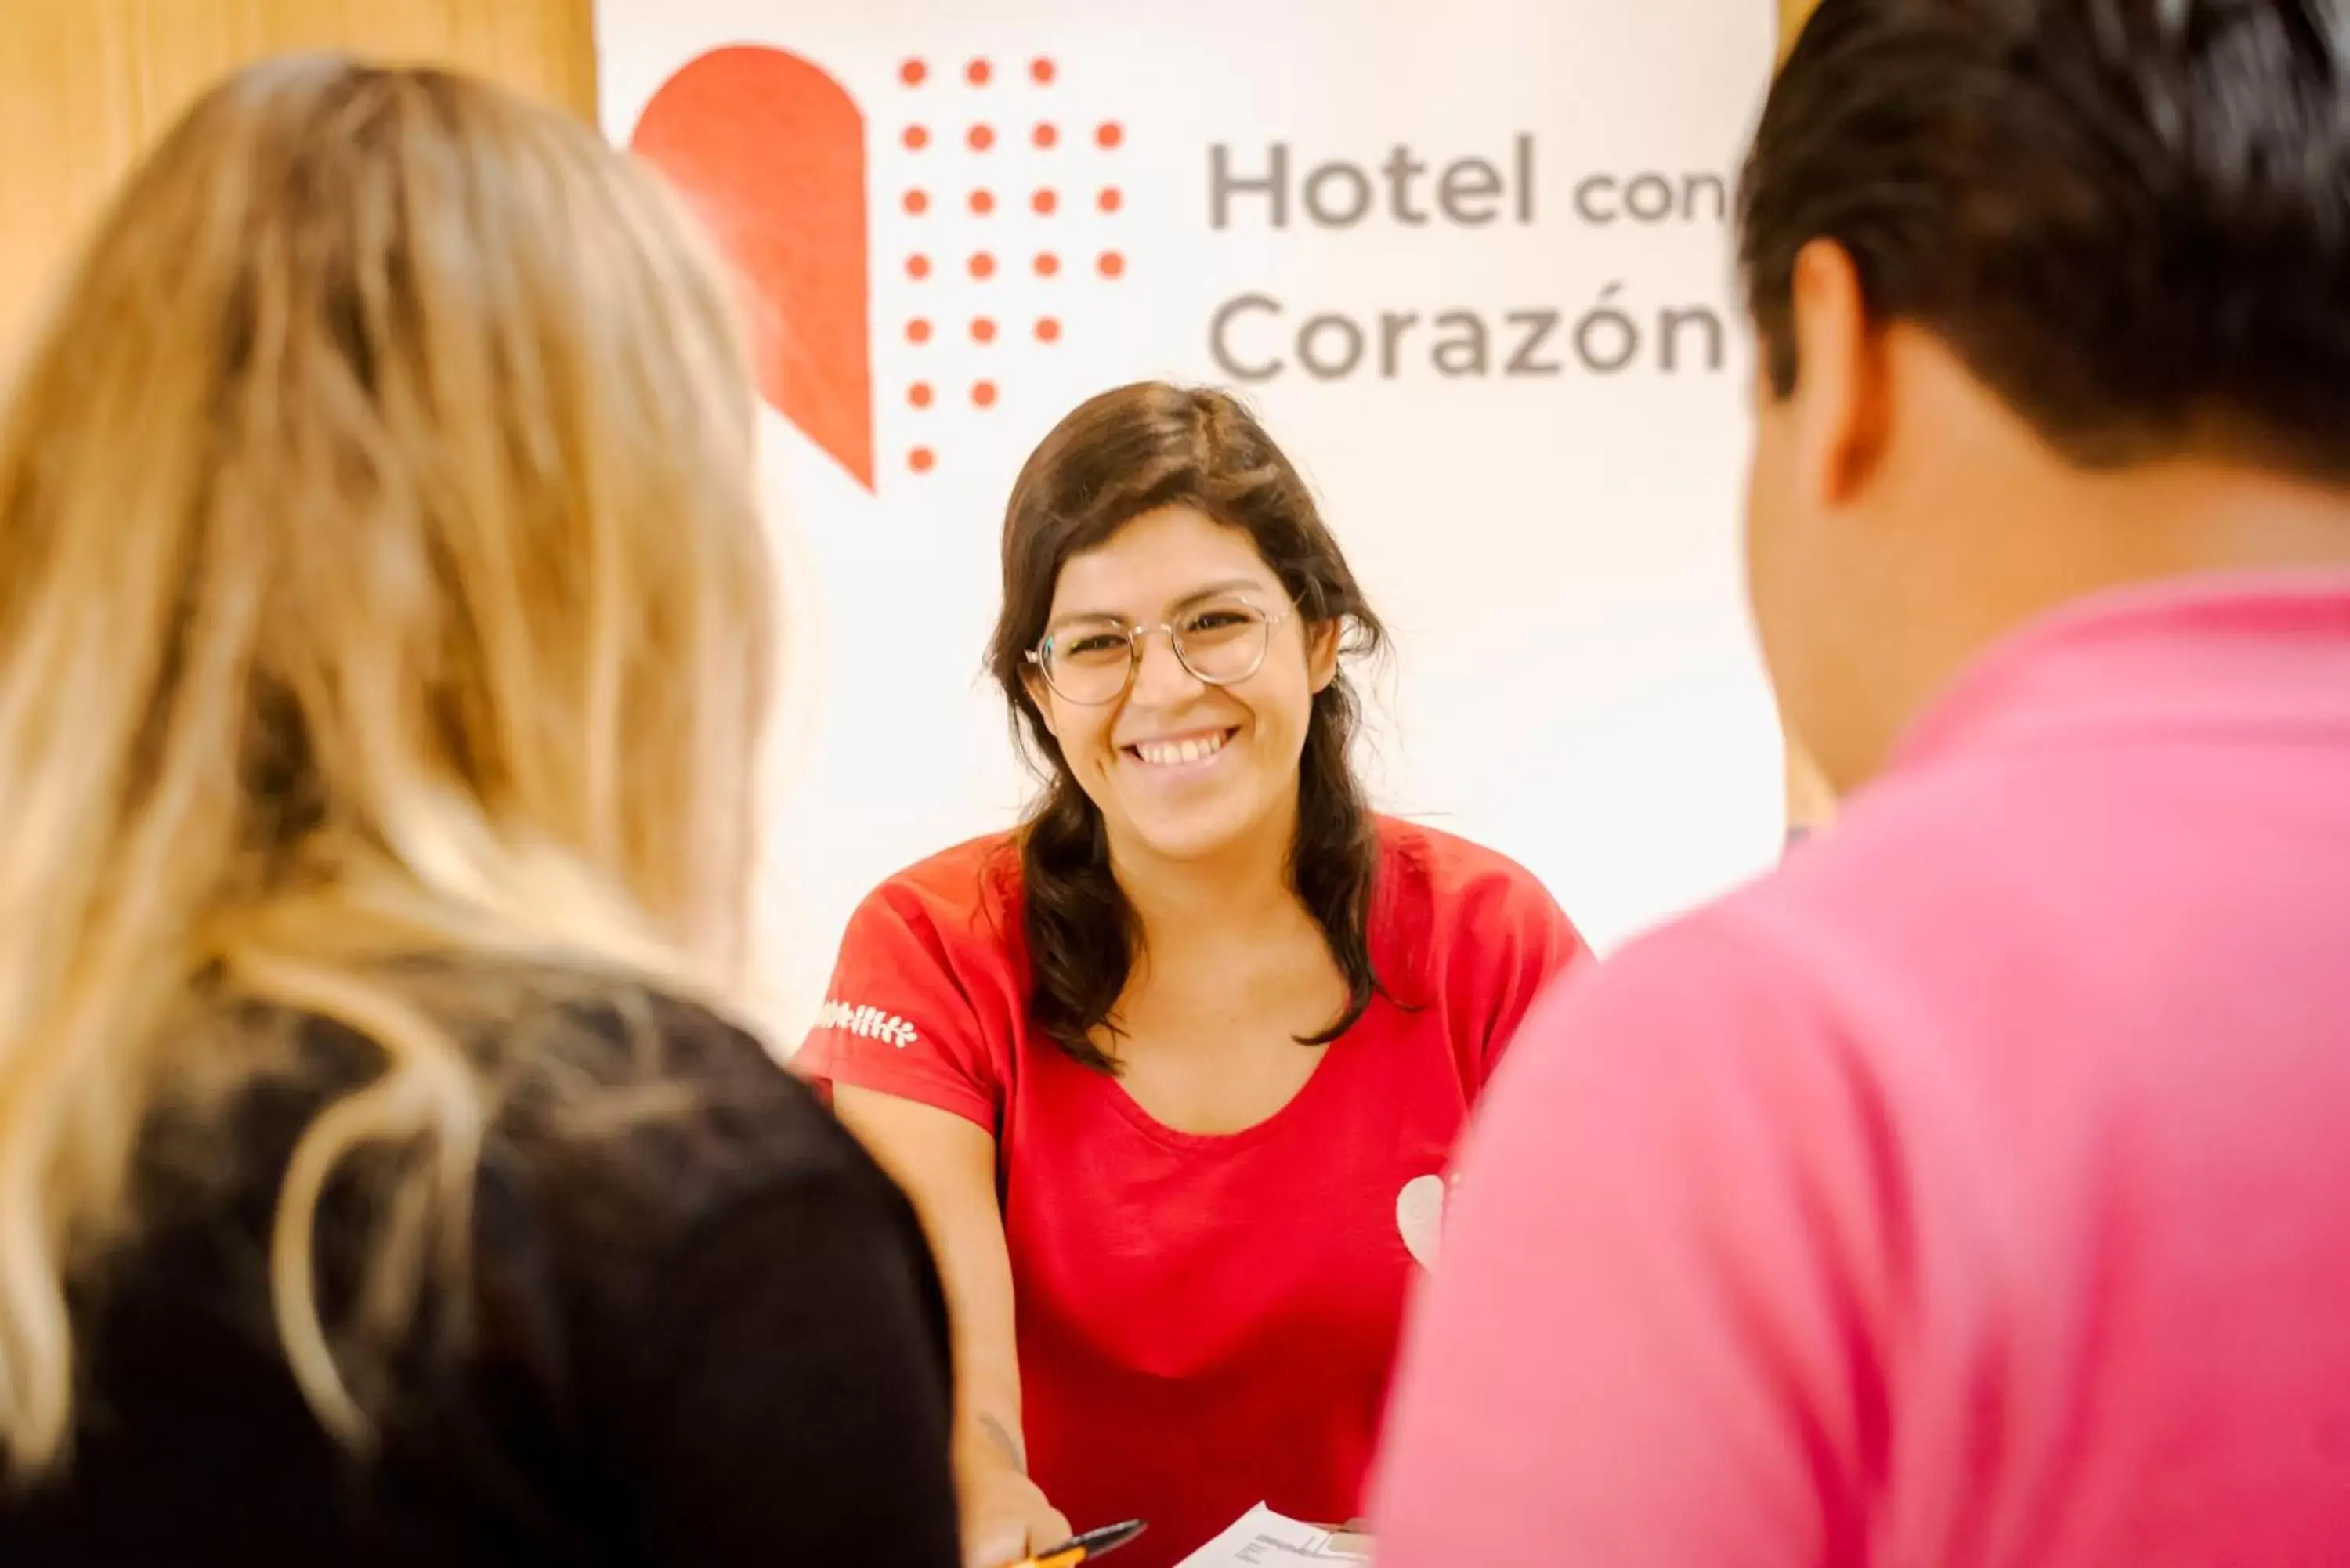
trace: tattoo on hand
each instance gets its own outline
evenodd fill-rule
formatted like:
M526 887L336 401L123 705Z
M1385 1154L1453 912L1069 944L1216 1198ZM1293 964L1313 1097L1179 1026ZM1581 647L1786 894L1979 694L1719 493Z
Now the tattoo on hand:
M1024 1476L1027 1472L1025 1459L1020 1445L1004 1426L992 1414L983 1413L976 1417L977 1424L999 1447L1018 1473Z

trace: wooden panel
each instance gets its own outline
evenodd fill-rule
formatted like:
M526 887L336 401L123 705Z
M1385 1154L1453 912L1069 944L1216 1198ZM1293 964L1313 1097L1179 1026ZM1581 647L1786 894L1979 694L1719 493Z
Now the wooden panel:
M1783 54L1791 45L1805 20L1819 0L1776 0L1780 49Z
M32 305L127 166L195 95L234 67L262 56L296 50L338 49L396 59L441 61L463 67L594 117L596 99L591 0L0 0L0 142L8 162L0 179L0 354L13 342Z

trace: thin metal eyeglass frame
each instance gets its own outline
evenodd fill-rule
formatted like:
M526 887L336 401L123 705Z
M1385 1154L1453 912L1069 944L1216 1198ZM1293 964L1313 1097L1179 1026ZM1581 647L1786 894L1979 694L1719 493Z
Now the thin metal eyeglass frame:
M1025 661L1036 667L1050 688L1065 701L1082 706L1102 706L1117 701L1129 690L1139 670L1145 641L1153 635L1166 635L1171 651L1183 670L1203 684L1219 687L1235 685L1258 674L1269 654L1273 631L1298 609L1295 601L1284 604L1277 613L1267 613L1262 624L1260 648L1248 670L1227 677L1211 677L1193 667L1184 653L1180 637L1171 620L1152 626L1130 625L1123 628L1129 649L1128 667L1119 685L1107 696L1096 699L1074 698L1055 681L1045 650L1054 639L1050 632L1024 653Z

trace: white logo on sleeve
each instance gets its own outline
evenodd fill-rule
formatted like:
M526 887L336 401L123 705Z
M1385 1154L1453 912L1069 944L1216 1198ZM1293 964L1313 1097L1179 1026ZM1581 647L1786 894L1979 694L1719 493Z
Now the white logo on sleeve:
M1402 1188L1397 1200L1397 1220L1400 1235L1410 1256L1425 1270L1434 1272L1440 1250L1449 1184L1443 1177L1430 1173L1412 1179Z
M816 1028L838 1030L866 1039L885 1042L903 1050L921 1038L914 1026L902 1017L868 1006L827 1000L817 1012Z

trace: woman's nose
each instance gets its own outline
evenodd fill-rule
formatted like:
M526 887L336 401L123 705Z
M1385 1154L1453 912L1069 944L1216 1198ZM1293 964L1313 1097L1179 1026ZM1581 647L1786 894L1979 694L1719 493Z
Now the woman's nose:
M1132 694L1134 700L1149 706L1167 706L1191 697L1202 684L1183 664L1174 649L1171 633L1162 627L1141 633L1141 650Z

